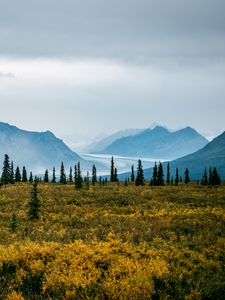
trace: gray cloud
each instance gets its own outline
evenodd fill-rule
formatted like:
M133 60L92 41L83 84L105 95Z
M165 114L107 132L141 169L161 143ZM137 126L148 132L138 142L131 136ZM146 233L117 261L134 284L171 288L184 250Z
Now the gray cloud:
M125 0L121 1L117 0L41 0L37 1L33 0L7 1L1 0L0 21L0 36L1 42L0 55L31 56L90 57L129 60L133 62L143 62L154 60L158 58L168 58L182 60L186 59L188 63L193 60L220 58L225 56L225 0L190 0L186 1L176 0Z
M12 73L8 72L10 73L1 72L0 70L0 79L3 78L10 78L13 79L17 77Z

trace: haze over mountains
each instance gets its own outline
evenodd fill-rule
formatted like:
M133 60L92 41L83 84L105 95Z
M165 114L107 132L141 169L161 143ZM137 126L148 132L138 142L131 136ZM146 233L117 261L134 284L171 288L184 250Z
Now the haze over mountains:
M187 127L177 131L172 132L161 126L157 126L152 129L151 128L144 130L132 135L124 136L113 141L110 145L106 146L103 150L98 151L99 153L125 156L144 157L148 157L164 159L174 159L194 152L204 147L208 142L208 140L191 127Z
M0 157L3 157L7 153L14 162L14 165L22 166L26 166L30 170L37 172L43 172L47 168L52 169L53 165L54 167L59 168L62 161L63 161L66 167L73 166L77 161L85 162L80 156L65 145L63 141L57 138L53 133L49 131L43 132L32 132L20 129L15 126L0 122Z

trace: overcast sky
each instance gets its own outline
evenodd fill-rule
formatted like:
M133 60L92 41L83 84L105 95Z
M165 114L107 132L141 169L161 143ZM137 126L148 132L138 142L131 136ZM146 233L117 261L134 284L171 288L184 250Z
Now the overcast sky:
M42 131L50 130L70 145L78 148L82 144L104 133L110 133L127 128L145 128L156 122L171 128L179 128L189 125L208 136L213 136L225 130L225 0L217 0L91 0L0 0L0 120L28 130Z

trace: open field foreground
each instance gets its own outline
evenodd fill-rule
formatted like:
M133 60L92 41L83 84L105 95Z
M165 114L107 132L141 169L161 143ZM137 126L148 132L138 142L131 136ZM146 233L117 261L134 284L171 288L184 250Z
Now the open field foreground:
M195 299L224 299L225 291L225 186L217 187L205 187L193 184L175 186L153 187L148 186L136 187L131 184L126 186L122 183L109 184L104 186L92 186L88 189L75 190L73 184L60 185L39 183L37 187L40 201L40 217L37 221L29 220L27 213L32 188L32 184L18 184L2 186L0 192L0 299Z

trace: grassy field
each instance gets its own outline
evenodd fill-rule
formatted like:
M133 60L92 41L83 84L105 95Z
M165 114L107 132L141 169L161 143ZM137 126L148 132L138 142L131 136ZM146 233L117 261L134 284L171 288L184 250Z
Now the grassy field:
M75 190L74 185L46 184L38 184L38 196L41 201L40 219L36 221L29 221L27 214L32 185L24 184L1 186L0 194L0 299L195 299L224 299L225 291L225 186L211 188L193 184L176 186L152 187L147 185L143 187L126 186L122 183L91 187L89 189ZM16 214L16 232L11 232L12 214Z

